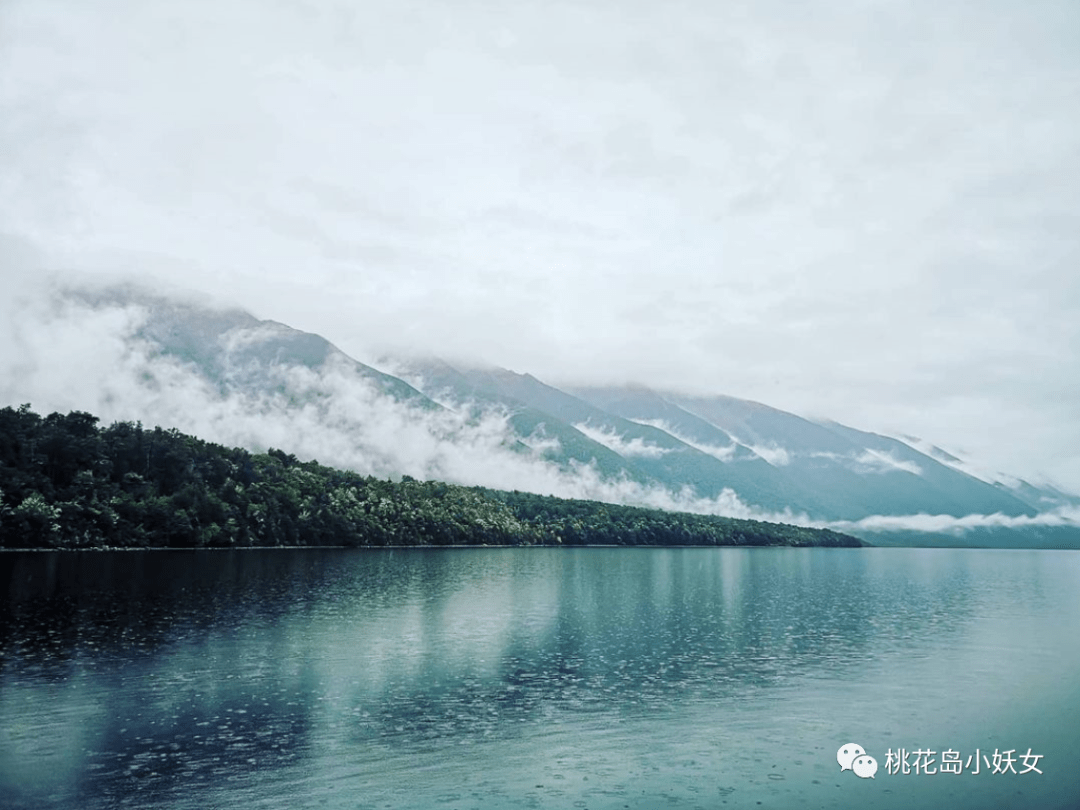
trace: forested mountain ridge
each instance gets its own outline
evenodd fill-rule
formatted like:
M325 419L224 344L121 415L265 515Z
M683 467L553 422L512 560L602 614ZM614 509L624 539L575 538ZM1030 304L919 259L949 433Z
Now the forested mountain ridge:
M861 546L859 539L828 530L580 501L403 478L396 482L334 469L272 449L264 454L213 444L171 429L145 429L139 423L118 422L102 429L94 415L78 411L41 417L27 406L0 408L0 548L47 548L320 546L457 545L706 545Z
M565 498L826 527L865 538L874 545L945 545L1015 547L1080 547L1080 497L1046 484L992 472L917 438L874 434L821 418L810 419L763 404L716 393L688 393L633 384L549 383L532 375L461 358L450 360L374 347L349 347L374 364L360 362L320 335L189 296L117 287L57 290L49 315L34 333L45 344L0 385L0 406L33 401L44 411L95 413L107 421L169 425L190 435L253 452L283 446L298 457L378 479L440 481L462 486L554 494ZM71 336L54 345L44 337L54 333Z

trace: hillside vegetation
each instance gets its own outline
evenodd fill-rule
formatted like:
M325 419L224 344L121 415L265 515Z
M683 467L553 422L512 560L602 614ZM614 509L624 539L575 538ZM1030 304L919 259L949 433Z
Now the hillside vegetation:
M753 521L678 513L415 480L381 480L304 461L275 448L262 455L218 445L173 430L122 421L100 428L97 417L81 411L42 417L26 406L0 409L0 548L182 548L267 546L508 545L708 545L860 546L860 540L834 532Z

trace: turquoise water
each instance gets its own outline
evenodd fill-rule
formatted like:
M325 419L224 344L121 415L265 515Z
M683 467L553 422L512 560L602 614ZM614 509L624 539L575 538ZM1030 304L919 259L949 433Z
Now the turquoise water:
M415 549L212 552L14 553L0 555L0 572L7 587L0 631L0 806L15 808L623 808L824 807L1077 808L1080 801L1080 553L919 549ZM885 754L902 749L954 750L962 758L1030 748L1042 773L989 773L888 773ZM839 769L836 749L854 741L879 761L874 779Z

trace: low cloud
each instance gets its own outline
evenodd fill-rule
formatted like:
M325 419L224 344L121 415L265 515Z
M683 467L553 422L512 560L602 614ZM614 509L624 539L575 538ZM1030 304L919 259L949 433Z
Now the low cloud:
M896 458L891 452L868 449L859 454L842 454L833 452L821 451L808 454L809 458L824 458L844 464L859 473L880 474L899 471L919 475L924 471L916 462Z
M588 438L601 444L622 456L630 457L658 458L673 451L671 448L665 448L646 442L641 436L628 440L613 430L597 428L586 423L578 423L573 426Z
M535 453L539 455L552 454L558 454L562 452L562 445L558 438L546 435L542 425L528 436L520 438L520 441Z
M884 473L896 471L907 472L916 475L921 475L923 471L921 467L914 462L896 458L890 452L867 449L853 460L863 469L859 470L875 473Z
M1021 479L1002 473L993 471L947 452L929 442L910 436L903 436L902 440L911 447L946 466L991 484L998 483L1013 488L1021 484Z
M721 461L726 462L733 460L739 445L733 442L727 445L712 445L696 441L686 436L663 420L657 419L632 419L635 423L656 428L665 432L686 444L698 450L714 457Z
M1032 516L1008 516L1000 513L990 514L971 514L960 517L940 514L932 515L926 513L899 516L875 515L855 521L838 521L810 524L843 532L907 532L911 531L940 534L961 535L974 529L996 528L1023 529L1037 527L1061 527L1072 526L1080 528L1080 508L1073 506L1066 506Z
M290 334L292 330L281 324L270 322L262 322L257 325L249 328L240 328L231 330L223 336L221 341L223 348L226 352L234 352Z
M756 445L740 442L749 449L768 463L774 466L787 466L791 461L791 454L784 448L774 444L764 445Z

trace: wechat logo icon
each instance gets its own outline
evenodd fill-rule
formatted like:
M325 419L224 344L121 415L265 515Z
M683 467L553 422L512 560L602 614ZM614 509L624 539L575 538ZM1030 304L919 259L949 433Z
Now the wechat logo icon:
M877 761L871 756L867 755L865 751L859 744L849 743L840 747L837 752L837 761L842 771L851 769L859 778L873 778L878 768Z

